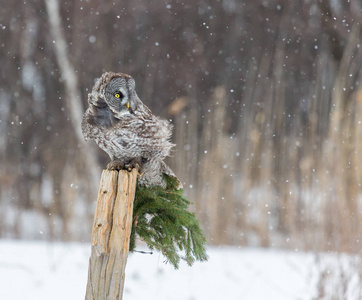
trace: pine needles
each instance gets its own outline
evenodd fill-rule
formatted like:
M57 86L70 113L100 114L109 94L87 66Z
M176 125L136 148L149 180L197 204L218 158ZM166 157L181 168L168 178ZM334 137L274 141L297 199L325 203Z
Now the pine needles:
M177 269L179 265L180 259L185 260L190 267L195 260L204 261L208 259L204 245L206 241L197 219L194 213L190 213L187 209L190 203L183 195L183 190L176 190L177 183L174 178L164 175L167 182L167 188L157 187L148 188L144 187L137 187L134 204L133 221L130 244L130 251L134 251L136 236L145 242L151 250L155 249L161 252L172 265Z

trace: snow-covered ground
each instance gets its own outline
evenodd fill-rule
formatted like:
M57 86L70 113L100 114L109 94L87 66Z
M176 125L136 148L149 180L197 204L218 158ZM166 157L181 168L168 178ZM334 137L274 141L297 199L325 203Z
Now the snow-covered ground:
M208 253L210 257L208 262L196 263L192 267L182 264L179 270L163 263L163 257L157 253L151 255L136 253L130 255L127 265L124 300L154 299L161 300L202 300L223 299L227 300L258 299L362 299L361 261L359 257L334 254L323 254L288 252L280 250L267 250L251 248L210 247ZM90 250L90 244L70 243L55 243L0 240L0 299L27 299L31 300L84 299Z

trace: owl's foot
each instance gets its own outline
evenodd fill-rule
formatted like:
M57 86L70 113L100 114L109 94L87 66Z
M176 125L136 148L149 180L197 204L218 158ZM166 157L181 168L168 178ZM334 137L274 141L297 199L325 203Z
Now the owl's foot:
M124 162L121 161L117 159L114 160L112 160L109 164L108 162L107 169L108 170L118 170L116 171L122 170L126 167L125 166Z
M142 172L141 168L142 170L142 158L140 157L136 158L135 158L130 161L126 166L127 170L130 172L133 168L137 168L139 174L140 176Z

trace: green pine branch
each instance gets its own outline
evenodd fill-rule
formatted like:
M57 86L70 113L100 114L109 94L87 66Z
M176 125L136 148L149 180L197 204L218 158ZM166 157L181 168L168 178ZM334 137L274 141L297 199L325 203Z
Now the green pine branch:
M185 260L190 267L195 261L206 261L208 258L205 247L206 240L201 228L199 222L194 213L189 212L187 209L190 203L183 195L183 189L176 190L177 180L164 174L167 185L166 189L158 186L150 188L142 187L138 186L136 190L133 215L133 224L131 234L130 247L130 251L135 250L135 241L137 237L144 241L151 250L155 249L161 252L172 265L177 269L179 265L180 259Z

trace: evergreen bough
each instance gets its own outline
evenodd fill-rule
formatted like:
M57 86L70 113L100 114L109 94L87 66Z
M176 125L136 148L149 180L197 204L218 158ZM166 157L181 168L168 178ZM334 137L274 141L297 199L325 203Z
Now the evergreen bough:
M205 261L209 258L206 253L205 245L206 239L200 227L199 222L194 213L189 212L187 209L190 203L183 195L183 189L176 190L177 180L164 174L168 186L164 188L157 186L149 188L141 186L137 187L135 196L133 216L133 223L130 241L130 251L134 251L136 236L143 240L151 250L155 249L161 252L172 265L177 269L179 265L180 259L185 260L190 267L196 260L201 261Z

